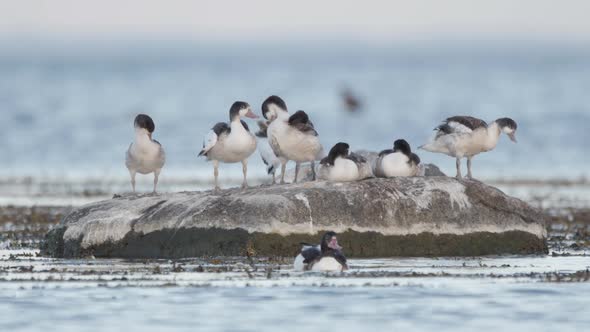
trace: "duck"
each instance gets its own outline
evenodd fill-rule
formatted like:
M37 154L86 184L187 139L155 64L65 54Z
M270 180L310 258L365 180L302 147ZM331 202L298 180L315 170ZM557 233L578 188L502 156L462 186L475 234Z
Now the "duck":
M395 141L394 140L393 149L387 149L380 152L375 164L375 176L380 177L414 176L418 175L420 160L419 156L412 152L409 143L403 139L399 139Z
M328 231L322 237L319 245L313 245L305 243L302 243L302 250L296 257L294 261L294 271L336 272L340 272L348 270L348 267L346 258L342 252L342 247L338 244L336 232Z
M270 123L270 121L258 121L259 131L255 135L256 137L258 150L263 162L265 165L267 174L272 175L272 185L276 184L276 179L275 175L276 171L281 165L280 159L276 156L269 143L268 140L267 130Z
M214 182L215 186L214 191L219 191L220 189L218 182L218 170L219 162L228 163L242 162L243 178L241 188L245 190L248 186L247 179L247 169L248 159L256 149L257 144L255 136L251 133L247 124L241 117L246 117L255 119L259 117L253 113L250 106L247 102L237 101L232 104L229 113L230 123L220 122L214 125L207 135L203 143L203 147L197 156L204 156L209 160L213 162L214 172Z
M318 136L319 136L308 116L303 110L299 110L290 116L286 104L283 99L273 94L265 100L262 105L262 114L267 120L271 121L268 127L268 140L272 149L281 162L281 178L280 183L284 184L286 165L289 160L295 161L296 165L295 170L295 177L293 183L297 182L298 175L301 163L306 162L311 162L312 180L316 180L315 167L315 161L320 159L323 149Z
M371 167L367 160L363 157L353 153L349 153L349 144L343 142L339 142L332 147L327 157L326 157L321 160L318 175L319 178L324 180L336 182L346 182L360 180L374 176L373 175Z
M155 124L153 120L149 115L143 114L138 114L134 120L135 136L126 153L125 164L130 174L132 190L135 194L136 173L145 174L154 173L153 193L156 193L159 176L165 164L166 158L165 152L160 142L152 138L155 128Z
M434 129L436 133L433 139L428 143L420 146L420 149L436 153L442 153L452 157L456 158L456 179L462 179L461 168L461 159L467 157L467 178L473 179L472 170L472 158L477 154L493 150L496 146L499 140L500 134L505 133L513 143L517 143L516 136L517 124L513 119L505 117L496 120L489 124L483 120L469 116L454 116L446 119L439 126Z

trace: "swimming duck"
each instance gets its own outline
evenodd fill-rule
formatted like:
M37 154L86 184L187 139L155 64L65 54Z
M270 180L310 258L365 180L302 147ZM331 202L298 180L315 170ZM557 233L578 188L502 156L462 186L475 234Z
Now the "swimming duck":
M126 153L126 166L129 170L133 192L135 192L135 181L136 173L145 174L154 173L154 181L153 192L156 193L159 175L165 163L165 153L161 144L156 140L151 137L155 129L155 124L151 117L145 114L138 114L134 120L135 134L134 140L130 145Z
M339 246L335 232L329 231L322 236L321 243L318 245L303 244L302 252L295 258L294 265L294 270L299 271L339 272L347 270L348 268L345 257L342 252L342 247Z
M214 173L215 191L219 191L218 178L218 170L219 162L230 163L242 162L243 178L242 189L247 188L247 166L248 158L256 149L256 140L253 134L249 130L248 125L240 117L258 118L252 111L248 103L240 101L234 102L229 111L230 123L220 122L215 125L208 134L203 144L203 149L199 152L199 156L206 156L208 160L213 161Z
M339 142L332 147L327 157L323 158L320 163L319 178L325 180L339 182L353 181L360 180L373 176L370 164L367 161L364 157L353 153L349 153L349 146L347 143Z
M472 178L471 164L473 156L482 152L486 152L495 148L499 139L500 134L504 132L513 142L517 143L515 135L517 129L517 125L515 121L509 118L500 118L488 125L486 122L480 119L468 116L453 116L445 120L442 124L435 128L436 133L434 138L431 142L419 147L427 151L446 154L456 158L457 179L461 179L461 158L467 157L468 178Z
M315 162L322 152L322 146L319 140L318 134L308 116L304 111L298 111L292 115L289 115L285 102L279 97L274 95L267 98L262 105L262 112L264 117L271 122L268 128L268 137L270 145L275 154L281 162L281 178L280 183L284 184L286 165L290 159L296 162L295 175L294 184L297 180L301 162L311 162L312 176L315 181Z
M276 184L275 174L277 169L280 167L281 163L280 159L276 156L270 145L268 141L267 131L270 121L258 121L259 131L255 135L257 140L257 144L258 150L263 161L266 167L267 174L272 175L272 184Z
M412 153L409 143L403 139L399 139L394 142L393 149L382 150L379 154L375 166L375 175L379 177L411 176L415 176L418 175L420 159L415 153Z

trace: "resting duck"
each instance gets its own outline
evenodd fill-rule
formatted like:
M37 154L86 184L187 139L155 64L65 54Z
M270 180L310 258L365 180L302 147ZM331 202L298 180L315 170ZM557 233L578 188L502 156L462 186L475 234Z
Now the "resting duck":
M247 159L256 149L256 140L253 134L249 130L248 125L240 117L258 118L252 111L248 103L240 101L235 101L231 107L229 112L230 118L230 123L220 122L215 125L208 134L203 144L203 149L200 151L199 156L206 156L208 160L213 160L214 173L215 191L219 191L218 178L218 170L219 162L230 163L241 162L243 167L243 178L242 189L247 188Z
M462 179L460 159L467 156L468 178L472 178L471 163L472 158L479 153L489 151L495 148L499 139L500 134L504 132L512 141L516 143L516 139L515 134L517 129L517 125L515 121L509 118L500 118L488 125L484 120L468 116L455 116L446 119L442 124L435 128L436 134L432 141L420 147L427 151L446 154L456 158L457 179Z
M126 153L126 166L129 170L133 192L135 192L135 181L136 173L145 174L154 173L154 181L153 192L156 193L159 175L165 163L165 153L163 148L159 142L151 137L155 129L155 125L151 117L145 114L138 114L134 120L135 134L134 140L130 145Z
M308 116L305 112L300 110L290 116L285 103L280 97L274 95L267 98L262 105L262 112L264 117L271 122L268 128L268 137L270 145L275 154L281 162L281 179L280 183L284 184L285 171L287 162L290 160L296 161L295 176L294 183L297 182L301 162L311 162L312 176L315 181L315 163L322 151L322 146L319 140L318 134Z
M275 174L277 169L280 167L281 163L280 159L277 157L268 142L267 130L270 123L269 121L258 121L259 131L255 135L257 140L257 144L258 150L263 161L266 167L267 174L272 175L272 184L276 184Z
M370 164L367 161L364 157L349 152L349 144L341 142L332 147L327 157L323 158L320 163L319 176L320 179L337 182L343 182L361 180L373 176Z
M294 265L294 270L299 271L339 272L348 270L346 259L342 252L342 247L339 246L335 232L330 231L324 234L322 237L320 245L314 245L304 244L301 253L295 258Z
M399 139L394 142L393 149L382 150L379 154L375 166L375 175L378 177L414 176L418 175L420 159L415 153L412 153L409 143L403 139Z

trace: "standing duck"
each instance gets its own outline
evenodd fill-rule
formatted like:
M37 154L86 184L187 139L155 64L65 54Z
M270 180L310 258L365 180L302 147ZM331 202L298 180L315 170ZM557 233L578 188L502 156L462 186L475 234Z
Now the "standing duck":
M270 145L275 154L281 162L281 179L280 183L284 184L286 165L289 160L296 161L295 176L294 183L297 182L301 162L311 162L311 168L314 181L315 179L315 162L322 151L322 146L319 140L318 134L308 116L304 111L298 111L292 115L289 115L285 102L279 97L274 95L267 98L262 105L262 110L263 116L271 122L268 128L268 137Z
M269 143L267 133L268 126L270 123L270 121L258 121L259 131L255 135L257 140L257 144L258 150L263 161L266 167L267 174L272 175L272 184L276 184L276 177L275 179L276 170L280 167L281 163L280 159L276 156Z
M436 134L432 141L420 147L427 151L446 154L456 158L457 179L461 179L461 158L467 157L468 178L472 179L471 163L473 156L482 152L486 152L495 148L499 139L500 134L504 132L512 141L516 143L516 139L515 134L517 129L517 125L515 121L509 118L500 118L489 124L480 119L468 116L453 116L445 120L442 124L435 128Z
M322 236L320 245L314 246L315 245L304 244L301 253L295 258L294 265L294 270L299 271L337 272L348 270L347 261L342 252L342 247L339 246L335 232L329 231Z
M409 143L403 139L399 139L394 142L393 149L382 150L379 154L375 166L375 175L379 177L413 176L418 175L420 159L415 153L412 153Z
M370 164L367 161L364 157L353 153L349 153L349 144L341 142L332 147L327 157L323 158L320 163L319 176L320 179L337 182L343 182L361 180L373 176Z
M159 142L151 137L155 129L155 124L151 117L145 114L138 114L134 120L135 134L134 140L130 145L126 153L126 166L129 170L133 192L135 192L135 181L136 173L145 174L154 173L154 179L153 192L156 193L159 175L165 163L165 153L163 148Z
M248 125L240 117L258 118L252 111L248 103L240 101L234 102L229 111L230 123L220 122L215 125L208 134L203 144L203 149L200 151L199 156L206 156L208 160L213 160L215 191L220 189L218 183L218 170L219 162L230 163L242 162L243 178L242 189L247 188L247 159L256 150L256 140L253 134L249 130Z

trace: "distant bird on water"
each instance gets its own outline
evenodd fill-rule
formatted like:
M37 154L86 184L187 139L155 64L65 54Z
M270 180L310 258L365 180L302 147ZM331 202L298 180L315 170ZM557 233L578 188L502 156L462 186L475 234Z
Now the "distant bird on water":
M344 89L341 94L342 99L344 105L349 112L353 113L359 111L362 105L360 100L353 93L350 89Z
M342 252L342 248L338 243L336 233L332 231L329 231L324 234L319 245L313 245L302 243L303 247L300 254L294 259L294 270L299 271L337 272L348 270L347 260Z
M509 118L500 118L489 124L480 119L468 116L453 116L445 120L442 124L435 128L436 134L432 141L419 147L427 151L446 154L456 158L457 179L462 179L460 158L466 157L468 170L467 177L472 178L471 164L473 156L482 152L486 152L495 148L502 132L506 134L512 141L516 143L516 139L515 134L517 129L517 125L515 121Z
M248 103L241 101L235 101L231 107L229 113L230 123L220 122L216 124L210 131L206 137L202 149L199 153L199 156L205 156L213 162L214 174L215 191L219 191L218 176L218 170L219 162L230 163L242 162L243 178L242 189L248 188L247 179L247 168L248 158L256 149L256 138L249 130L248 125L240 117L258 118L252 111Z
M136 173L145 174L154 173L154 181L153 192L156 193L159 175L165 163L165 153L163 147L159 142L151 137L155 129L155 125L151 117L145 114L138 114L134 120L135 134L134 140L130 145L126 153L126 166L130 173L133 192L135 192L135 181Z

